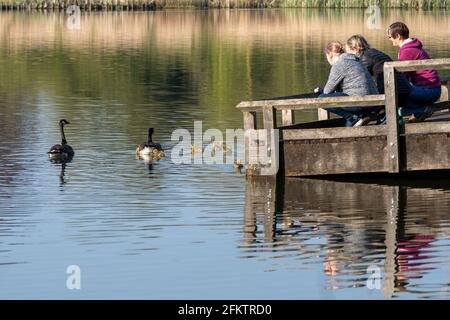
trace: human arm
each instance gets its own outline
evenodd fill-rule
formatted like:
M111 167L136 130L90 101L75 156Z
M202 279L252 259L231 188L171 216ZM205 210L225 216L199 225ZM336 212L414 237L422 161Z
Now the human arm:
M323 90L323 93L326 94L332 93L338 89L344 77L344 70L343 70L338 62L336 62L332 67L326 84Z

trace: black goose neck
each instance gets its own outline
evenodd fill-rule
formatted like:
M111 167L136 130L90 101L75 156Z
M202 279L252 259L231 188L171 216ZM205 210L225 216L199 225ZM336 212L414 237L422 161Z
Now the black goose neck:
M154 131L153 128L149 128L148 133L148 143L146 144L150 145L153 144L152 137Z
M64 131L64 124L61 120L60 124L60 128L61 138L62 142L60 143L63 145L67 144L67 142Z

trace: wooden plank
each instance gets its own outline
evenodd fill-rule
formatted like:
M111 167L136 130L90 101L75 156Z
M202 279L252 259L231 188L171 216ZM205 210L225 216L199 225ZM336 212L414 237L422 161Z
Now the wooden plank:
M424 122L420 123L416 123L406 124L405 127L405 135L418 134L423 134L446 133L450 133L450 122Z
M329 120L330 118L330 113L326 110L322 108L319 108L318 111L318 119L319 121L324 120Z
M275 129L277 128L276 113L276 109L272 106L263 108L263 120L264 126L266 145L266 151L268 155L268 163L263 163L260 170L261 175L274 175L277 173L279 165L278 160L278 148L279 140L278 135L275 135ZM261 155L261 152L258 154Z
M264 129L273 129L277 127L276 120L276 109L271 106L267 107L266 106L263 110L263 119Z
M379 106L384 105L385 101L385 95L370 95L366 96L349 96L337 97L317 98L295 99L274 100L244 101L238 104L236 107L244 111L259 111L266 107L274 107L278 110L287 110L285 109L299 110L316 109L326 107L347 107L358 106L362 107Z
M257 127L256 116L256 112L243 112L244 124L244 130L251 129L256 129Z
M287 125L291 125L295 124L295 112L292 110L288 109L286 110L282 110L282 122L283 126Z
M368 137L355 139L329 140L294 140L282 141L282 158L284 159L283 168L285 176L304 176L327 175L357 173L380 172L388 172L388 162L386 150L386 137Z
M450 170L450 135L447 133L437 133L433 134L413 135L405 135L405 147L407 155L406 162L406 168L408 171L423 170Z
M281 132L281 137L283 141L290 140L303 140L326 139L356 138L363 137L369 137L387 135L386 126L382 125L366 126L351 128L342 127L334 128L301 129L283 129Z
M398 71L403 72L420 70L429 69L450 69L450 58L445 58L441 59L431 59L423 60L401 61L387 62L384 64L384 68L394 68Z
M387 63L384 64L385 94L386 98L387 136L387 150L389 161L389 172L394 173L400 172L400 161L399 130L397 108L396 81L394 68Z
M441 85L441 95L439 101L440 102L449 101L449 87L448 82Z
M258 149L257 146L255 147L253 142L257 136L256 131L257 125L256 116L256 112L243 112L245 137L244 135L245 158L244 162L248 164L252 164L256 162L257 157L258 153Z

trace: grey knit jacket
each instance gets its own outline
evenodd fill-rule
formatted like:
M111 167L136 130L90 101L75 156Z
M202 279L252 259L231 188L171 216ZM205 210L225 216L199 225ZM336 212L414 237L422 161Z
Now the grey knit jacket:
M339 58L332 66L330 72L328 79L323 91L324 94L332 93L336 91L341 91L350 96L356 96L378 94L378 90L375 83L367 69L354 54L343 53Z

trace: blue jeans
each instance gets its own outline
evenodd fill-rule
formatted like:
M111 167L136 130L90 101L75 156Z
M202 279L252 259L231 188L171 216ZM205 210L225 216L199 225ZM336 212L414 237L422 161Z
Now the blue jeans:
M405 108L410 112L417 116L424 112L426 106L430 105L437 101L440 97L441 93L441 87L431 88L424 88L419 86L413 85L411 91L405 104Z
M341 107L337 108L323 108L326 110L342 117L346 120L346 127L351 127L364 115L374 111L377 107L372 108L362 107ZM347 94L340 92L335 92L327 94L320 94L318 98L327 97L331 97L348 96Z

